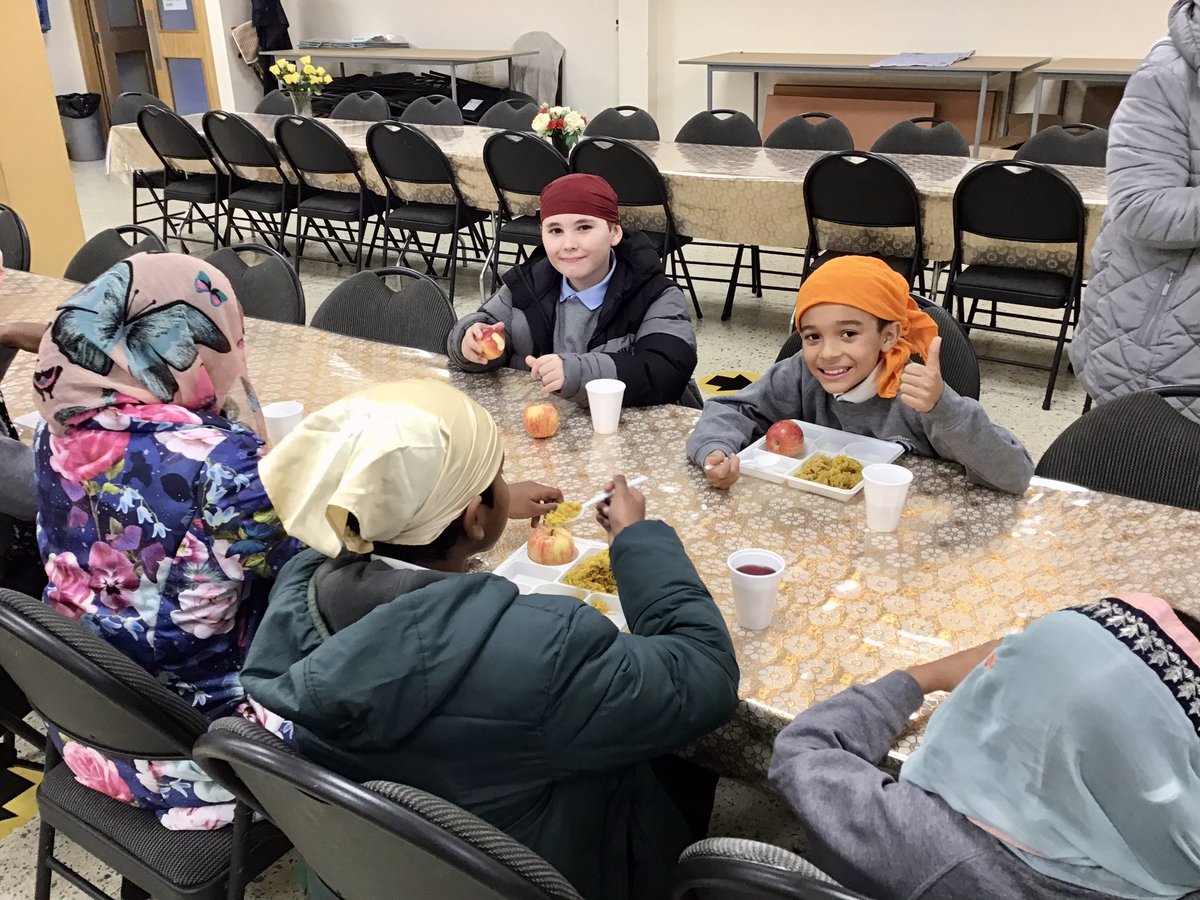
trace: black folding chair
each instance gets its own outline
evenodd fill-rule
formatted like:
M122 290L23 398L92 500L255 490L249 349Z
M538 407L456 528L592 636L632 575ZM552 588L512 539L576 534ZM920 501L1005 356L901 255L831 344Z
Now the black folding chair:
M352 120L374 122L386 120L391 118L390 106L385 98L376 92L367 90L356 92L345 97L337 103L328 117L334 119Z
M294 211L296 226L296 269L302 259L331 262L338 266L352 265L360 272L363 265L363 249L367 223L379 215L384 205L383 200L368 188L363 178L356 158L341 138L324 123L311 118L289 115L280 118L275 125L276 144L298 178L298 202ZM320 186L319 181L328 176L352 177L358 189L354 191L333 190ZM308 240L315 240L325 246L331 256L328 260L303 255ZM334 245L343 252L340 259Z
M60 833L122 875L121 900L220 900L242 897L245 885L290 849L287 839L268 822L252 822L250 807L238 804L233 827L207 831L173 831L162 826L153 811L119 802L77 781L51 740L46 739L44 777L37 790L41 827L38 846L35 898L50 900L52 874L57 873L92 899L108 897L53 854L56 837ZM158 760L188 760L195 742L206 730L207 721L177 694L163 686L138 665L77 622L60 615L38 600L7 590L0 590L0 652L5 668L50 728L112 757Z
M536 103L520 100L507 99L495 104L480 117L478 125L486 127L524 132L532 132L532 122L540 108Z
M142 226L129 225L106 229L93 236L77 251L67 266L63 277L68 280L84 283L90 283L118 262L138 253L147 252L168 252L165 243L153 232Z
M220 219L230 190L241 183L236 176L223 174L219 169L206 140L182 117L170 110L150 105L142 108L138 114L138 127L147 143L163 164L163 174L160 186L164 212L160 234L165 244L169 237L179 241L186 253L188 243L210 243L215 250L221 238ZM211 241L193 237L197 218L213 231ZM171 201L186 203L186 214L181 220L168 214ZM191 172L181 167L180 162L199 162L207 164L208 172ZM202 209L206 206L213 207L211 216ZM188 237L184 236L183 227L188 229Z
M457 321L457 315L450 300L435 280L413 270L400 267L389 267L361 272L342 282L329 294L313 316L312 327L354 337L419 349L444 355L449 334ZM390 276L397 277L401 283L398 289L390 288L384 279Z
M1157 388L1131 393L1100 404L1073 423L1051 444L1037 464L1037 476L1073 483L1093 490L1200 511L1200 422L1180 412L1169 400L1192 401L1193 407L1200 406L1200 384Z
M224 719L217 721L196 746L196 758L223 786L261 808L292 841L315 877L332 895L350 900L399 896L435 900L581 900L566 879L546 861L489 824L453 804L412 787L381 781L359 784L299 757L266 730L240 719Z
M633 140L658 141L660 137L659 129L655 120L648 112L635 106L621 105L603 110L589 121L583 133L588 137L603 137Z
M211 147L227 172L226 179L240 178L237 185L230 183L227 198L228 212L223 240L228 245L238 212L242 214L242 220L252 232L273 241L279 251L286 254L285 237L290 216L298 203L298 191L285 173L274 149L264 135L240 116L219 109L203 114L203 129ZM278 184L240 177L239 168L255 168L273 171Z
M918 117L902 121L883 132L870 149L874 153L970 157L970 148L966 139L954 124L935 117ZM920 127L927 124L928 128Z
M28 271L30 266L31 248L28 232L22 219L12 207L0 203L0 252L4 268L20 271Z
M296 270L282 254L267 245L248 243L224 247L207 257L206 261L224 273L229 279L245 315L257 318L297 325L306 324L306 308L303 288ZM258 263L248 262L257 255L263 257Z
M1054 165L1071 165L1102 168L1106 166L1108 131L1093 125L1078 123L1047 128L1039 132L1024 143L1016 152L1014 160L1035 162Z
M683 852L674 875L671 900L868 900L864 896L847 890L802 857L776 846L738 838L711 838L692 845Z
M132 224L148 224L157 222L166 214L162 198L159 192L163 177L163 170L139 170L133 170L131 184L132 207L131 220ZM171 109L165 102L153 94L134 91L120 93L112 104L109 116L111 125L136 124L138 112L147 105L165 109ZM144 218L139 213L147 207L154 207L159 214ZM149 200L139 201L138 196L139 189L149 193Z
M369 129L366 140L368 153L387 189L383 218L384 263L389 246L396 250L398 264L407 264L406 253L413 243L426 262L428 274L432 275L434 260L445 259L447 268L442 277L449 277L449 294L452 302L454 295L457 265L461 253L465 265L465 250L460 234L465 228L477 258L486 259L487 239L481 224L489 213L469 206L461 194L455 173L441 148L426 134L414 126L400 122L380 122ZM450 201L409 200L413 194L420 196L442 195ZM427 251L418 234L433 234L432 245ZM438 252L441 238L449 235L449 249L444 253ZM399 231L402 242L393 236L392 229Z
M1078 314L1082 280L1086 215L1082 199L1076 187L1060 172L1048 166L1030 162L997 161L983 163L970 170L959 183L953 199L955 247L945 295L947 308L957 299L958 315L968 333L973 329L1055 341L1055 351L1050 366L1020 359L986 356L981 358L1050 372L1042 409L1049 409L1058 372L1069 331ZM984 263L966 263L968 235L1024 245L1070 245L1073 252L1064 272L1052 269L1048 259L1045 268L1022 268ZM998 317L1025 321L1058 324L1057 336L996 325ZM1002 310L999 303L1062 311L1057 319ZM989 324L976 324L975 317L980 300L991 303ZM970 311L964 315L965 298L971 298Z
M497 196L499 206L493 216L493 244L490 255L493 283L498 280L501 245L505 242L515 244L514 265L528 259L524 248L541 246L540 216L537 211L517 216L509 205L512 199L529 201L540 196L543 189L554 180L569 173L568 163L549 143L530 133L521 131L506 131L488 138L483 147L483 162ZM480 272L481 286L484 273Z
M655 244L660 258L671 261L671 276L676 277L677 266L683 273L697 318L703 317L695 291L693 280L681 249L694 240L689 236L679 234L675 223L665 182L654 163L641 149L621 140L606 138L584 138L573 150L570 160L571 171L597 175L605 179L617 194L619 206L648 208L657 207L663 210L664 226L662 231L643 230L644 234Z
M780 123L763 142L764 147L775 149L840 151L854 150L854 140L849 130L841 120L827 113L819 112L810 112L790 117Z
M254 112L258 114L275 115L288 115L295 112L295 105L290 96L281 90L275 89L266 94L256 105Z
M399 118L400 122L412 125L446 125L455 126L464 124L462 113L454 101L446 96L435 94L415 99L405 108Z

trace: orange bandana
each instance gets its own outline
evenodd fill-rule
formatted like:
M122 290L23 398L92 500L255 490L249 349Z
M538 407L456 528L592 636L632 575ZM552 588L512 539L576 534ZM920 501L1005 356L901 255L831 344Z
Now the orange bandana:
M800 286L794 316L795 327L799 329L802 316L808 309L821 304L840 304L860 309L886 322L899 322L902 336L883 356L884 370L878 381L878 395L885 398L895 397L898 392L902 371L914 354L927 358L931 341L938 335L937 325L929 315L920 309L912 299L906 280L878 258L861 256L846 256L832 259L811 272Z

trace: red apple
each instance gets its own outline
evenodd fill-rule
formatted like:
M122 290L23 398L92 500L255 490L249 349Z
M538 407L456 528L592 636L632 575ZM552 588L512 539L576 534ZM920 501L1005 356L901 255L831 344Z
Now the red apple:
M577 555L575 544L570 532L560 527L543 526L533 529L529 540L527 552L532 562L547 566L560 566L571 562Z
M483 357L490 361L500 358L504 352L506 344L502 326L498 324L484 328L478 341Z
M798 458L803 454L805 437L801 428L792 420L783 420L773 424L766 433L764 447L769 452L792 458Z
M523 415L523 423L528 433L535 438L548 438L556 433L558 425L558 413L556 407L549 403L538 403L525 408Z

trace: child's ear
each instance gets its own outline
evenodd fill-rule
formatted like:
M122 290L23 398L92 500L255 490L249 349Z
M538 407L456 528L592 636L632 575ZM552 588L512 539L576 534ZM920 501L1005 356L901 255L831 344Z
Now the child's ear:
M886 353L893 348L901 336L901 327L900 323L895 321L886 323L881 333L882 345L882 351Z
M621 225L615 223L611 225L610 232L610 246L614 247L619 244L623 237L623 231Z

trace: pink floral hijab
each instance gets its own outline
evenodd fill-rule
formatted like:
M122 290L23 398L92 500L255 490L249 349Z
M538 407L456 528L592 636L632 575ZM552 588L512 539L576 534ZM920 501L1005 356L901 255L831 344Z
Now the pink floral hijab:
M55 319L43 337L33 380L35 403L51 432L59 435L109 409L119 407L123 415L137 415L136 407L180 406L192 411L216 413L265 433L257 399L249 380L245 351L243 313L226 275L192 256L170 253L142 253L118 263L58 307Z

